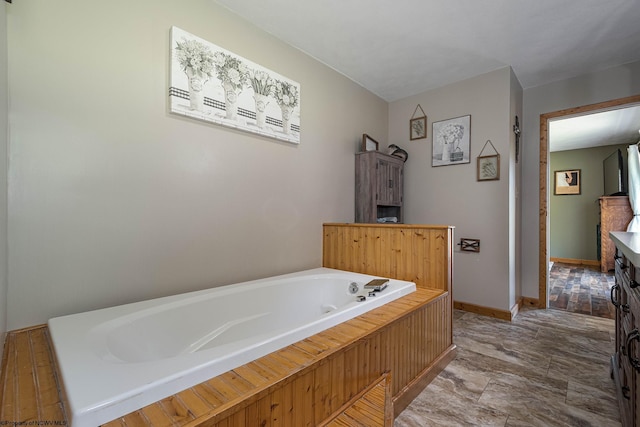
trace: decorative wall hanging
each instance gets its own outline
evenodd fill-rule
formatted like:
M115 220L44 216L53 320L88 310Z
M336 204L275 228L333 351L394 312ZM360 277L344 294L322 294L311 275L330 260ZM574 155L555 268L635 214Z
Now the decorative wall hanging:
M478 239L461 238L460 241L459 245L461 249L461 251L476 252L480 252L480 240Z
M174 26L171 30L171 72L169 94L171 112L177 114L298 144L300 140L300 87L298 83Z
M573 170L569 170L555 171L554 174L555 179L554 192L555 195L577 195L581 194L581 169L575 169Z
M432 167L470 163L470 139L471 115L450 119L432 123Z
M376 141L368 135L367 134L363 134L362 139L362 143L361 150L364 151L378 151L379 147L379 145L377 141Z
M425 113L419 103L414 111L414 112L410 121L410 140L422 139L426 138L426 134L427 118ZM422 112L422 116L416 116L418 109Z
M477 181L499 180L500 176L500 155L490 140L487 140L480 153L477 159ZM488 144L489 144L496 154L483 156L483 152Z
M521 135L521 133L518 116L516 114L515 119L515 123L513 126L513 131L515 135L515 158L517 164L519 157L520 133Z

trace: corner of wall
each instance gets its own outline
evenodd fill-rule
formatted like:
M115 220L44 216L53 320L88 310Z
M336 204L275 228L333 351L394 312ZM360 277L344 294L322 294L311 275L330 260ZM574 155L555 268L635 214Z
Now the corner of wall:
M510 212L509 217L510 224L509 249L509 278L510 282L509 291L509 304L512 308L522 298L522 233L521 184L522 146L521 135L515 133L516 117L518 117L518 131L521 132L521 125L523 105L523 91L522 86L512 68L510 66L510 104L509 108L510 136L509 179L509 208Z
M8 190L7 186L8 164L8 92L7 63L8 59L7 48L7 23L6 12L7 4L4 2L0 8L0 31L2 43L0 46L0 127L3 131L0 135L0 346L3 351L7 326L7 294L8 290L7 277L7 199Z

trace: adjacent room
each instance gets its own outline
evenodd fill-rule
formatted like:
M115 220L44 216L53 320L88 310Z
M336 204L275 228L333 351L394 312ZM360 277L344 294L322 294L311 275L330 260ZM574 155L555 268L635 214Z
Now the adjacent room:
M0 337L4 347L0 388L0 423L44 423L75 426L186 425L238 426L315 425L631 425L635 423L636 371L640 374L640 334L626 313L635 313L635 265L640 265L625 231L630 218L613 215L626 224L603 230L605 202L619 202L633 218L631 190L613 177L629 174L628 149L640 140L640 67L640 6L631 0L510 1L298 2L291 0L150 0L94 2L79 0L5 0L0 7ZM630 113L613 120L626 136L596 134L594 113ZM567 121L568 137L557 137L553 127ZM597 285L587 290L580 285L588 274ZM599 238L610 231L621 233L613 241Z
M579 313L614 319L615 307L610 300L610 290L615 283L613 250L614 244L607 235L611 231L625 231L634 214L629 203L628 166L628 147L640 142L640 134L637 128L640 121L640 106L632 104L618 108L589 112L579 115L573 114L550 121L549 136L550 161L549 165L551 182L549 193L550 240L549 307ZM569 184L562 180L565 175L573 179Z

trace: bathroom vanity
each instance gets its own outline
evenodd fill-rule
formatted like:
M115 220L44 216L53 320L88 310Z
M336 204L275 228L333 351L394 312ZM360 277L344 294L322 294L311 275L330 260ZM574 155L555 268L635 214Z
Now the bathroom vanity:
M611 374L615 382L623 426L634 426L640 424L640 409L638 405L640 401L640 233L618 232L611 232L610 236L615 244L615 284L611 290L611 302L616 306L615 327L615 351L611 358Z

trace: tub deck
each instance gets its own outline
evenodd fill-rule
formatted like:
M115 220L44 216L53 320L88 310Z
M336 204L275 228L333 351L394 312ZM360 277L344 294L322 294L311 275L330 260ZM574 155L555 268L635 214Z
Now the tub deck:
M432 311L442 317L449 293L436 289L422 288L413 293L221 375L110 422L105 426L174 426L289 425L293 426L316 425L338 415L346 401L379 380L379 374L389 362L384 355L398 350L386 345L386 350L364 361L364 365L375 369L365 369L359 357L370 347L381 345L382 330L392 324L397 324L399 330L407 330L408 324L418 326L415 319L409 315L432 303L439 306ZM0 421L46 421L48 425L68 425L64 415L60 384L55 368L53 352L46 325L8 333L6 341L0 383L2 394ZM431 368L427 378L422 374L421 384L425 385L455 356L455 345L440 354L428 355L424 348L415 350L408 359L417 362L391 373L394 385L414 378L426 362ZM335 365L342 371L359 373L351 380L341 382ZM428 313L424 323L446 321ZM327 405L313 405L312 394L322 399ZM354 411L362 417L379 416L366 411ZM394 399L401 398L404 391L394 391ZM418 331L409 332L417 335Z

